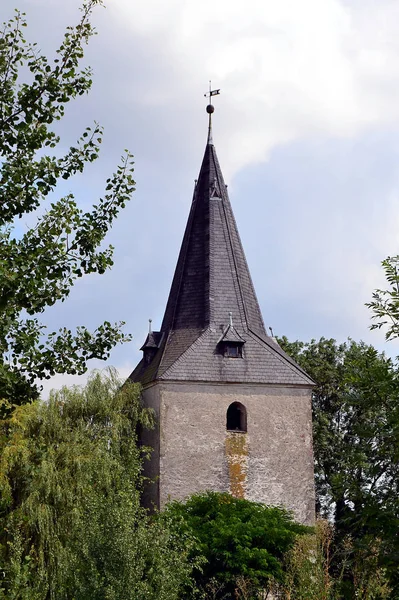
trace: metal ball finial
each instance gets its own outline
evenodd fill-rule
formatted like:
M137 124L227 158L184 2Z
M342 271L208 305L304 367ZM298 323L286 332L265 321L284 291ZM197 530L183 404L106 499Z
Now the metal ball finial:
M214 111L214 106L212 104L208 104L210 105L207 105L206 110L208 114L212 114Z

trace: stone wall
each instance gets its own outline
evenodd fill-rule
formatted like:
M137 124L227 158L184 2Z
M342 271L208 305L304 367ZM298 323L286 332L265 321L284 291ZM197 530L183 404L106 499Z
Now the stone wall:
M304 523L314 523L314 488L310 390L305 388L239 384L212 384L163 382L158 383L144 391L145 402L155 408L159 421L159 446L157 438L158 432L153 432L154 459L147 466L147 474L152 477L159 467L159 503L161 507L170 499L183 499L193 493L207 490L228 491L239 497L274 505L283 505L293 511L297 520ZM226 431L226 411L232 402L241 402L247 409L247 433Z

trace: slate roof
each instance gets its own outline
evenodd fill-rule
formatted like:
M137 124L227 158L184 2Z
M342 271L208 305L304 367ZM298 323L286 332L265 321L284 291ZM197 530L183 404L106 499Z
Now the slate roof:
M140 362L129 378L145 385L157 380L270 383L311 386L313 382L299 366L290 359L266 332L224 181L211 136L209 135L172 284L160 332L154 332L150 343L157 342L159 348L150 364ZM245 341L242 358L226 358L220 352L217 346L224 334L229 331L229 312L234 323L234 332ZM149 343L148 337L143 348Z
M218 343L225 342L232 342L236 344L241 344L245 343L245 339L238 333L232 324L229 324L225 329L220 337L218 341Z
M158 348L161 340L162 336L161 332L154 332L150 331L143 345L140 349L140 350L144 350L148 348Z

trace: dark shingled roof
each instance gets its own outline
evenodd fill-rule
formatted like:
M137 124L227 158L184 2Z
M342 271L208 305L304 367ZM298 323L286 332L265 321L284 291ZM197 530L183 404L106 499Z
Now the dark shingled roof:
M149 365L141 361L129 378L145 385L157 380L169 380L223 382L247 382L312 386L312 381L301 368L292 361L266 332L223 178L213 143L209 136L206 148L168 300L160 332L154 332L151 341L147 338L144 346L155 341L159 348ZM242 358L226 358L218 351L218 343L228 330L229 312L234 323L234 331L245 341Z
M245 343L245 341L235 329L233 325L229 324L222 334L218 341L218 343L225 342L232 342L237 344L241 344Z
M143 345L140 349L140 350L144 350L148 348L158 348L161 340L162 336L161 332L154 332L150 331Z

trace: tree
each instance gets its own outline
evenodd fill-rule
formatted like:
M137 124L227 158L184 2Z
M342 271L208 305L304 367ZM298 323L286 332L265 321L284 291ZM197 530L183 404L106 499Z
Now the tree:
M139 405L140 387L136 384L120 386L120 382L111 371L106 375L94 374L84 389L74 388L53 392L48 403L39 401L16 407L0 424L0 598L18 598L22 600L89 600L111 599L126 600L179 600L182 586L189 587L192 566L186 561L191 542L188 537L178 538L168 519L162 522L150 521L140 503L142 453L136 442L137 425L150 427L153 416Z
M92 333L82 326L74 333L64 327L45 336L45 329L36 316L57 301L65 301L76 279L90 273L102 273L112 265L112 247L102 248L103 241L114 220L130 198L134 189L131 154L126 152L115 172L106 182L104 196L87 212L82 211L72 194L53 201L57 182L69 179L98 157L103 131L98 124L87 128L74 146L63 156L60 152L60 139L56 132L56 124L63 116L68 102L89 91L92 83L90 68L79 69L84 46L95 32L90 22L92 10L102 0L88 0L83 4L80 22L74 27L69 27L52 63L40 51L37 45L26 42L23 32L26 25L24 14L17 11L0 32L0 351L2 358L0 365L0 396L18 403L37 397L36 379L48 378L57 373L83 373L86 369L86 361L92 358L106 359L113 345L130 339L121 330L122 323L112 325L106 321ZM36 223L21 236L15 232L14 223L28 213L36 214Z
M381 263L390 289L384 290L378 289L374 291L372 301L366 304L372 311L372 317L375 321L370 328L375 329L387 328L385 334L386 340L391 340L399 336L399 255L392 257L388 257Z
M182 519L181 532L187 532L195 537L197 542L191 553L192 558L205 559L200 569L196 569L196 581L200 589L209 591L210 586L220 593L216 597L232 597L236 588L245 582L246 586L259 592L275 581L282 581L284 577L283 564L284 556L295 540L296 536L311 531L308 527L295 523L287 511L278 507L269 507L263 504L235 498L227 493L208 492L191 496L186 502L174 501L168 505L165 514L169 517Z
M399 547L396 534L399 514L399 376L397 365L370 345L349 341L340 345L334 340L321 339L310 343L290 342L284 338L279 341L282 347L298 362L317 383L313 393L313 422L316 486L318 509L323 515L334 518L336 548L340 548L335 565L339 562L348 572L346 597L351 598L356 577L373 577L373 570L370 565L382 566L387 570L395 595L399 586L397 569Z

